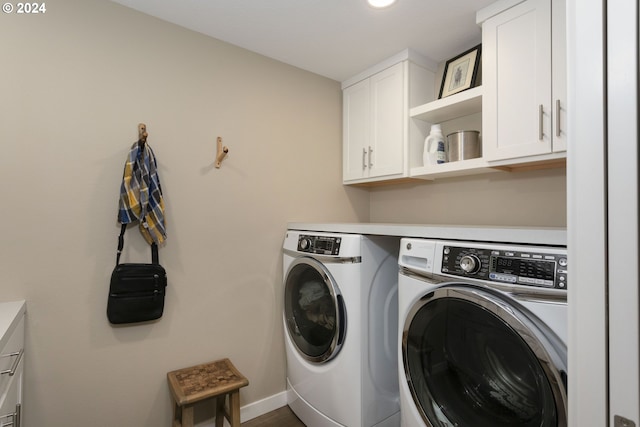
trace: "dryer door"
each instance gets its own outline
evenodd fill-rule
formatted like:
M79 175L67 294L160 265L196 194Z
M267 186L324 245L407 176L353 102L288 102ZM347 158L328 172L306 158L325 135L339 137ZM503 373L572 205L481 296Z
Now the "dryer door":
M445 285L426 295L412 308L405 322L402 345L405 374L415 403L427 425L434 427L466 426L483 427L563 427L567 425L566 368L566 346L534 316L506 295L493 290L464 285Z
M295 260L291 265L285 277L284 319L288 333L301 356L314 363L324 363L337 355L341 348L346 330L346 317L344 303L338 287L331 275L324 265L311 257L302 257Z

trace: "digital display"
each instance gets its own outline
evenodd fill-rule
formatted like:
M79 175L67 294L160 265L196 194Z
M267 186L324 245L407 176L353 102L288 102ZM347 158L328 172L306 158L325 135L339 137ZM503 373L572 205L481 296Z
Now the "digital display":
M508 258L499 257L497 260L497 268L500 269L508 269L519 268L519 264L520 264L518 259ZM507 272L505 271L499 271L502 272Z
M323 240L319 239L315 241L315 249L325 250L332 251L333 247L333 240Z
M496 257L495 262L495 272L498 273L509 274L522 277L546 280L554 280L555 262L532 260L504 257Z

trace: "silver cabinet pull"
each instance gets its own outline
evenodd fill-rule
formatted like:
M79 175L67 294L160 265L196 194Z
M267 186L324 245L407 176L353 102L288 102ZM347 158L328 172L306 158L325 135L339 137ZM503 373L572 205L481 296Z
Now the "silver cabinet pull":
M369 146L368 161L370 169L373 166L371 156L371 152L372 154L373 150L371 146Z
M543 138L543 106L541 103L539 106L539 140L542 140Z
M16 352L7 354L0 356L1 357L16 357L10 369L2 371L0 371L0 375L8 374L9 376L13 376L15 373L18 365L23 355L24 351L24 349L22 349L18 352Z
M365 148L363 148L362 163L363 170L366 169L367 166L365 160L366 160L366 156L367 152Z
M555 133L556 137L560 137L561 132L560 127L560 101L558 98L556 101L555 111L556 117L555 116L556 121L555 125L556 129Z

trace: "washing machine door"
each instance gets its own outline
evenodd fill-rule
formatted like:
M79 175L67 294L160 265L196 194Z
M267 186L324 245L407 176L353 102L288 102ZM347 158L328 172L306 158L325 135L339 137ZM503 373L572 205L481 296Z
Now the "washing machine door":
M406 377L415 403L427 426L434 427L565 427L567 423L566 366L566 346L525 309L499 292L462 284L444 286L425 296L412 308L406 320L403 336L403 360Z
M314 363L324 363L336 356L340 351L346 331L346 313L342 296L337 285L330 273L322 263L311 257L300 257L293 261L285 277L284 321L289 335L300 355L307 360Z

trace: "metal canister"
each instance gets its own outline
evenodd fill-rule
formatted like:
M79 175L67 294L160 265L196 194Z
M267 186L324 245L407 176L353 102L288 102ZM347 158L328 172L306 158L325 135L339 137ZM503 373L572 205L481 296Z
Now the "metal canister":
M448 159L450 162L477 158L482 156L482 148L478 131L470 130L465 130L463 131L457 131L447 135L448 153Z

